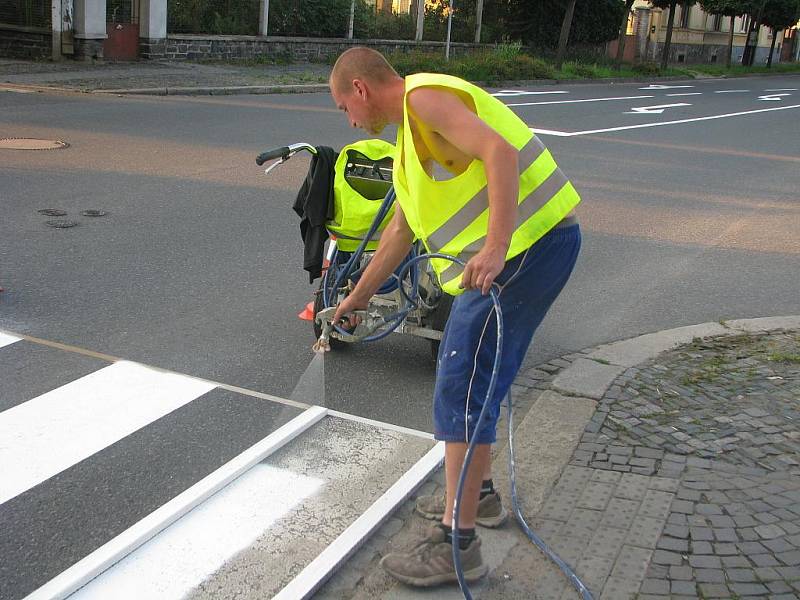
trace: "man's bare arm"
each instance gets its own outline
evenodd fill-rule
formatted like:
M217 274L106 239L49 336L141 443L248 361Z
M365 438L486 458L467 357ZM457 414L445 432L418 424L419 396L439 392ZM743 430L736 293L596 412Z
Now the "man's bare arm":
M519 185L518 151L465 105L460 99L450 92L431 88L418 88L409 94L408 101L415 118L440 135L454 147L471 158L481 160L484 164L487 180L489 200L489 221L487 237L481 252L470 260L462 278L462 285L466 288L480 288L484 294L488 292L492 282L503 268L511 237L516 226L517 204Z

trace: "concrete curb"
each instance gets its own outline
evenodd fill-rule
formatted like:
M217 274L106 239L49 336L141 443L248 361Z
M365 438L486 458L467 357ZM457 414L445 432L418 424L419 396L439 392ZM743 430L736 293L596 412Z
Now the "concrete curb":
M800 315L794 316L770 317L724 321L717 323L712 322L660 331L600 346L588 352L587 359L578 359L558 374L551 384L554 391L571 396L580 396L598 399L602 398L617 376L626 369L637 365L656 357L661 353L689 343L696 338L704 338L766 332L779 329L800 329Z
M61 93L65 92L120 95L187 96L212 95L256 95L290 93L315 93L328 91L328 84L286 84L243 86L173 86L138 88L96 89L82 89L54 86L45 86L29 84L1 84L5 87L13 87L43 92L52 91ZM776 73L749 73L740 75L702 76L692 78L683 76L645 77L647 76L630 78L620 77L588 79L550 79L516 80L494 83L489 87L520 87L538 85L574 85L642 83L708 81L727 79L740 79L755 77L775 76ZM791 76L800 77L800 73L777 73L781 76ZM487 82L474 82L485 87L489 86Z

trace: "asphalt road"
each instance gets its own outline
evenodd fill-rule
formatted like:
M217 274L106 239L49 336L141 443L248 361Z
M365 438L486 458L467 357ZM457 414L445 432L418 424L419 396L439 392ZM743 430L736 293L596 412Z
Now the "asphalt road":
M302 269L302 250L297 221L290 208L309 161L298 157L265 177L252 160L263 149L296 141L339 147L359 137L325 94L209 97L103 97L73 94L0 94L0 136L64 139L71 147L52 151L0 151L0 286L0 328L288 398L312 358L310 324L295 317L314 290ZM502 97L541 136L585 199L579 212L585 243L574 276L537 334L530 352L534 363L594 345L657 330L707 321L800 313L800 77L787 76L671 83L669 88L639 84L545 86ZM349 348L326 357L324 404L334 409L428 431L434 366L426 340L395 336L376 345ZM72 229L51 229L37 209L60 207L81 223ZM105 209L109 216L93 219L79 215L84 209Z

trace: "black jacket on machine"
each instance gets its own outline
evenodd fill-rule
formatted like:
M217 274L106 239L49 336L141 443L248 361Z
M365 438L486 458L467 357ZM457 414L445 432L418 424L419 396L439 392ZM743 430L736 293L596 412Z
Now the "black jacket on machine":
M310 283L322 275L324 245L329 236L325 223L334 217L334 170L337 154L331 147L317 146L317 155L313 155L306 178L292 207L301 219L300 224L301 237L304 243L304 252L303 269L309 272Z

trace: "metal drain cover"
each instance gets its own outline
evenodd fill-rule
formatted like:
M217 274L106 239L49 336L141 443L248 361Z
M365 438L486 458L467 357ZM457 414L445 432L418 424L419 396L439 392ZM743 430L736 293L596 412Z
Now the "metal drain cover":
M86 210L81 213L83 216L92 217L101 217L107 215L107 212L103 210Z
M55 217L66 216L68 212L58 209L48 208L44 209L38 210L38 213L47 216L51 216Z
M71 228L79 224L75 221L63 219L59 219L57 220L52 220L46 221L46 224L51 227L58 228Z
M49 140L30 138L0 138L0 149L27 150L41 150L60 149L68 147L68 143L58 140Z

